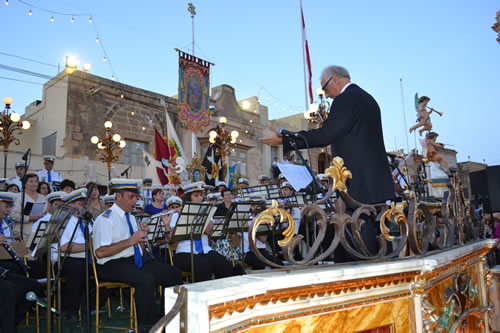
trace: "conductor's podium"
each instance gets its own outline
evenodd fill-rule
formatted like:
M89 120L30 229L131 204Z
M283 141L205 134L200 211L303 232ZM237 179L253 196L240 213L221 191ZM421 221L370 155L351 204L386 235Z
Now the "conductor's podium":
M180 310L166 328L166 332L338 332L454 332L458 329L468 332L490 332L489 321L491 300L488 291L492 275L486 268L485 256L496 242L492 240L483 240L421 256L379 261L369 261L331 265L319 265L303 268L267 270L247 275L185 285L175 290L171 288L165 290L166 312L171 309L181 293L185 296L185 301L177 304Z

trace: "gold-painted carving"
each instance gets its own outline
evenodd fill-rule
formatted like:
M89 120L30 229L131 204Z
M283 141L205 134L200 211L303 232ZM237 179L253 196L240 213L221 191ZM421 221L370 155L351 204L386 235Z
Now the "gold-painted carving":
M282 247L288 244L291 240L294 234L295 230L295 222L292 216L285 210L278 207L278 203L276 200L272 200L272 203L271 207L262 212L257 218L254 225L252 229L252 239L256 239L256 234L259 225L263 224L267 224L273 226L275 222L275 218L279 215L280 219L279 223L283 223L288 222L288 226L283 232L284 239L277 242Z
M408 222L404 214L395 207L395 203L392 201L390 209L386 210L381 217L380 222L380 228L382 236L388 241L393 241L396 237L389 235L390 229L386 226L386 222L393 220L395 224L408 226ZM408 228L404 228L407 236Z
M351 171L347 169L344 165L344 160L340 157L336 156L333 160L330 167L325 170L325 176L332 178L333 182L333 191L337 190L347 192L347 188L346 185L347 179L352 179L352 175Z

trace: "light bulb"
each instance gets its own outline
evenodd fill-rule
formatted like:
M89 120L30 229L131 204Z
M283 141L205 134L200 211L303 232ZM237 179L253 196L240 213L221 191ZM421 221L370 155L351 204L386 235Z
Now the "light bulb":
M213 144L214 143L216 142L215 138L213 137L209 137L209 142Z
M54 17L52 16L50 20L52 22L54 22Z
M232 144L236 143L236 138L232 137L230 141Z
M91 67L91 65L89 64L84 64L83 66L83 70L86 72L90 71Z
M96 37L96 43L99 43L99 37Z
M72 16L71 20L71 23L74 23L74 18Z
M102 149L101 150L106 148L104 146L100 141L97 145L98 149Z
M216 131L212 130L211 132L210 130L209 137L214 138L218 135L217 134Z
M119 143L119 147L123 149L124 147L125 149L126 144L127 143L123 140L122 139Z
M6 97L3 99L3 103L6 105L10 105L9 106L11 105L13 101L12 98L8 97Z
M113 74L111 79L114 81L115 79L114 75Z
M304 118L308 120L311 119L311 113L309 111L305 111L304 114Z
M6 0L5 3L6 6L8 6L9 2L8 4L8 0Z
M30 122L25 120L25 121L22 122L22 128L26 130L30 128L31 125Z
M96 144L98 144L99 140L100 139L96 136L94 136L90 138L91 142L91 143Z
M227 118L223 116L219 119L220 124L226 124L227 122Z
M231 136L235 138L238 138L239 134L236 130L234 130L231 132Z
M110 121L106 121L104 124L105 128L112 128L112 122Z
M107 62L105 61L107 60L105 56L104 55L103 62Z
M118 142L121 140L121 136L118 134L114 134L113 137L113 141Z
M31 16L32 16L32 12L30 8L28 15Z
M242 106L242 107L244 110L248 110L250 107L250 102L248 101L243 101Z
M20 119L20 115L14 112L14 114L13 112L10 116L10 119L14 122L18 122Z
M89 17L89 23L92 23L92 17Z
M326 93L325 92L321 87L317 89L316 92L317 95L322 96Z

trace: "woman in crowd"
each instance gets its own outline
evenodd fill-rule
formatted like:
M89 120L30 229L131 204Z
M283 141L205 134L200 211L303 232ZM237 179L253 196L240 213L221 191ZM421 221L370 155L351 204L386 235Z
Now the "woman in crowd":
M45 196L51 193L50 187L48 183L44 182L39 182L37 190L37 192Z
M90 182L86 184L87 191L89 191L91 186L94 185L92 193L89 193L89 199L87 205L87 210L91 212L94 219L102 213L105 209L104 204L100 199L100 195L98 187L96 183L94 182Z
M152 203L146 205L144 209L144 213L149 215L151 216L162 212L168 210L167 206L164 202L164 198L165 196L163 188L156 188L152 190Z
M22 237L26 242L28 239L34 222L44 215L47 209L47 201L45 196L37 192L38 186L38 177L36 173L28 173L26 176L26 187L23 213L24 211L24 220L23 233ZM21 219L22 197L22 193L17 193L13 209L11 213L11 217L15 222L15 230L20 233L21 229Z

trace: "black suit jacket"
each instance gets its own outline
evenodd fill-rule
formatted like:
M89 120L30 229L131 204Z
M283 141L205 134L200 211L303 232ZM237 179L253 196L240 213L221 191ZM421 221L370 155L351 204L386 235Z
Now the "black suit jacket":
M352 179L347 182L348 192L354 199L367 204L379 203L394 197L394 187L387 158L383 137L380 109L376 101L372 96L355 84L350 84L345 91L334 99L327 119L321 128L300 132L308 142L310 148L317 147L324 147L331 143L333 157L338 156L343 158L345 165L352 173ZM292 150L289 138L283 137L284 151ZM306 148L306 143L299 137L296 141L299 149Z

